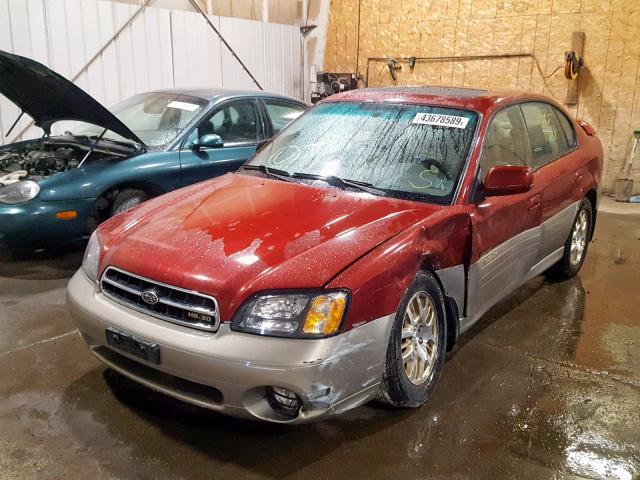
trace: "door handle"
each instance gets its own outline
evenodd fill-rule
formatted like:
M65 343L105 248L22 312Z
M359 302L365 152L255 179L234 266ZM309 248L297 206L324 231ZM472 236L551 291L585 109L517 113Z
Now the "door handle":
M534 210L538 209L541 205L541 195L539 194L533 197L529 200L529 204L528 209L530 210Z
M580 171L579 171L575 173L575 181L578 185L581 182L584 176L582 172Z

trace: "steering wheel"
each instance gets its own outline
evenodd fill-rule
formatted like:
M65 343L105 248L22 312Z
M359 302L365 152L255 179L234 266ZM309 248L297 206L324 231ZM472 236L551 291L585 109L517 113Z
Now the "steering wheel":
M507 152L515 158L520 158L519 155L518 155L510 149L503 145L498 143L496 143L494 144L488 145L486 148L487 150L494 147L498 147L506 151Z
M438 175L442 174L445 177L449 180L451 180L451 176L449 170L439 161L432 158L429 158L421 160L422 165L429 170L433 166L435 166L439 173Z

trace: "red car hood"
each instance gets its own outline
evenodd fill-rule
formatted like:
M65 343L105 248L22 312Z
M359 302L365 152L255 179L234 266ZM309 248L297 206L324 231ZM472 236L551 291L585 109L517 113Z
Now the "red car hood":
M219 300L222 321L227 321L242 301L255 292L264 290L321 287L346 267L385 240L442 207L345 191L235 174L227 175L162 196L105 223L99 230L102 245L101 270L110 265L165 283L213 295Z

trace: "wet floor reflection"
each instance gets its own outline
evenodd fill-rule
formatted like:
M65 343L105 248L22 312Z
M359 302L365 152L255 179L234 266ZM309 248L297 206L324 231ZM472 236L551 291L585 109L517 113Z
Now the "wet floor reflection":
M76 245L48 250L35 251L31 250L19 251L12 251L0 245L0 286L10 287L9 280L50 280L61 279L66 280L81 266L84 250L84 245ZM0 289L1 293L6 289Z

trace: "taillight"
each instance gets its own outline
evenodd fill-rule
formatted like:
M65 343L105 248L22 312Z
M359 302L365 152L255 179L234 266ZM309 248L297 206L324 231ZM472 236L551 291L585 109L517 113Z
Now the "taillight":
M596 136L596 131L594 127L592 126L587 122L583 120L577 120L577 121L584 131L590 136Z

